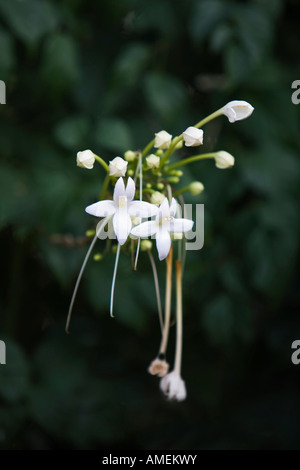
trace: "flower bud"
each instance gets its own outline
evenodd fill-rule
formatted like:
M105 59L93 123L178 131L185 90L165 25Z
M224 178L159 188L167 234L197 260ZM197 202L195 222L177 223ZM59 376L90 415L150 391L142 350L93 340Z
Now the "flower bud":
M172 136L167 132L163 130L155 134L155 138L154 147L157 148L161 149L165 149L169 148L170 144L171 144Z
M124 155L125 160L129 162L133 162L136 158L137 155L136 152L129 150L125 152Z
M189 187L190 193L195 196L198 195L203 192L204 188L204 186L201 182L195 181L196 182L192 182Z
M109 163L109 175L115 177L124 177L126 173L128 162L127 162L123 159L120 157L116 157L111 161Z
M92 169L94 165L95 161L95 157L94 153L90 150L85 150L77 153L77 166L82 167L80 168Z
M168 178L168 180L170 183L177 184L179 181L179 177L175 176L172 176Z
M131 217L132 225L134 226L139 225L141 223L141 219L142 218L133 216Z
M225 151L220 151L215 153L215 163L217 168L221 169L225 169L229 168L233 166L235 161L234 157L232 155Z
M96 253L93 257L94 261L101 261L103 259L103 255L100 253Z
M183 133L183 138L187 147L191 147L198 146L203 144L203 130L192 126L186 129Z
M147 164L148 168L155 169L155 168L159 168L160 162L160 158L157 156L153 154L150 154L146 159Z
M163 190L164 188L164 184L160 182L160 184L159 182L156 186L158 190Z
M254 109L248 102L244 101L240 101L236 100L237 101L232 101L226 104L223 108L223 113L229 120L229 122L233 123L233 122L245 119L251 115Z
M140 247L141 251L148 251L152 249L152 242L151 240L143 239L145 240L141 240Z
M92 229L90 229L86 231L86 234L85 232L86 237L93 237L96 233L96 231Z
M152 204L158 205L158 206L164 201L165 197L161 192L156 191L151 195L151 199L150 199Z
M128 176L132 177L134 174L134 170L132 169L128 169L127 173L128 175Z

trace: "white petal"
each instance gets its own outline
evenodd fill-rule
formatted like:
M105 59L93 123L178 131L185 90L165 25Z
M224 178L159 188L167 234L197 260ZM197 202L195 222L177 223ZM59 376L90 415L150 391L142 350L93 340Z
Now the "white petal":
M161 220L165 218L170 216L170 210L169 203L167 198L165 198L161 204L159 208L158 217L157 215L158 220Z
M186 232L192 229L194 223L192 220L181 218L177 218L179 219L173 219L170 223L170 232L180 233L185 232Z
M147 221L133 228L131 232L134 236L136 236L140 238L145 238L153 235L157 232L158 228L158 227L155 221Z
M160 261L161 260L165 259L168 255L171 247L171 239L169 234L167 230L158 230L160 231L156 233L156 244L159 257Z
M132 227L132 224L130 216L128 214L126 207L122 208L120 208L115 214L113 218L113 226L115 234L120 245L123 245L126 241Z
M172 198L171 204L170 207L170 216L174 216L173 217L176 215L177 209L178 204L175 198Z
M124 196L126 196L124 181L122 177L120 177L117 181L115 185L113 197L114 201L118 204L119 200L119 197Z
M126 194L128 201L132 201L134 197L135 193L135 185L134 180L130 177L129 176L127 183L126 190Z
M147 202L141 201L134 201L129 204L129 214L136 217L146 218L150 218L158 213L158 207L153 204Z
M115 205L113 201L109 200L103 200L105 201L100 201L86 207L85 211L89 214L98 217L106 217L110 215L113 215L116 211Z

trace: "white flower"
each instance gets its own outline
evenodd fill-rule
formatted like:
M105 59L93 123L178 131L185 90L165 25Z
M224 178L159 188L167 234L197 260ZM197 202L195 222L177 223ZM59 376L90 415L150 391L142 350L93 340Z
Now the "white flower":
M146 159L147 164L148 168L155 169L155 168L159 168L160 162L160 157L157 156L153 154L150 154Z
M201 182L195 181L190 184L189 189L192 195L198 195L203 192L204 188L204 186Z
M215 153L215 163L217 168L221 169L225 169L229 168L233 166L235 161L234 157L232 155L225 151L220 151Z
M109 175L115 177L124 177L126 173L128 162L123 159L120 157L116 157L111 161L109 163Z
M170 400L184 401L186 399L187 395L185 384L180 375L176 371L172 371L163 377L160 382L160 388L165 395Z
M77 166L82 167L80 168L92 169L94 165L95 161L95 157L94 153L90 150L85 150L77 153Z
M106 200L97 202L87 207L86 212L97 217L102 217L113 216L113 226L114 232L120 245L123 245L126 241L131 230L132 226L131 216L144 218L153 216L158 212L158 208L152 204L142 201L133 201L135 190L135 183L129 176L126 189L124 183L123 178L119 178L116 183L113 196L113 200Z
M223 114L228 117L229 121L229 122L234 123L233 122L245 119L251 115L254 109L248 102L235 100L228 103L223 107Z
M152 204L159 205L164 201L165 197L161 192L157 191L153 192L150 199Z
M154 147L157 148L161 149L165 149L169 148L170 144L171 144L172 136L167 132L163 130L155 134L155 138Z
M183 133L183 138L187 147L191 147L198 146L203 144L203 130L192 126L186 129Z
M168 371L169 367L169 364L163 359L156 358L156 359L152 361L148 369L148 372L152 375L157 375L158 377L162 377L166 375Z
M170 207L166 197L160 206L155 220L145 222L134 228L131 233L136 236L144 238L155 235L156 241L156 246L158 251L159 259L162 260L166 258L171 248L171 240L170 233L180 233L190 231L193 225L193 221L188 219L180 218L176 219L175 217L177 206L177 201L173 198Z

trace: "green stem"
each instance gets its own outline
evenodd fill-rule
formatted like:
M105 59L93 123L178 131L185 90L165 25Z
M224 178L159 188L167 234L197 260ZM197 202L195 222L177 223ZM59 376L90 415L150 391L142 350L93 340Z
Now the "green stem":
M142 158L145 157L152 148L154 145L155 140L153 139L144 149L142 152Z
M162 157L161 159L160 168L162 168L162 167L169 157L174 153L176 146L183 138L183 134L179 135L179 136L174 138L169 148ZM220 108L220 109L216 111L197 123L193 127L199 128L219 116L223 114L223 108Z
M110 180L110 177L108 173L107 174L104 181L101 191L100 195L99 200L103 200L105 197Z
M193 156L180 161L166 168L166 171L174 170L175 169L188 164L199 160L211 158L215 158L215 156L217 152L212 152L214 153L209 153Z
M95 158L101 165L105 170L108 174L109 168L107 164L102 158L95 154L94 153Z
M190 190L190 185L186 186L180 189L173 193L173 197L176 197Z

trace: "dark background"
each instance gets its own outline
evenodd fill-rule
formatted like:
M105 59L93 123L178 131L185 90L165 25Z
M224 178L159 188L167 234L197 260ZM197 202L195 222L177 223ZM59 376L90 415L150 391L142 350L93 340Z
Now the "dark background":
M0 239L1 243L0 338L7 342L7 365L0 365L0 447L7 449L300 449L300 367L291 363L291 343L300 338L299 217L300 157L299 152L299 108L291 103L291 83L300 77L299 1L255 0L241 2L225 0L76 0L54 1L32 0L0 0L0 78L7 83L7 105L0 105ZM90 172L76 167L76 152L89 147L106 160L143 146L162 128L175 135L232 99L248 100L256 109L246 121L231 124L223 117L205 127L205 150L227 150L236 157L236 166L231 170L218 170L211 161L191 165L185 181L199 179L205 186L204 194L186 201L205 203L205 246L201 251L188 253L184 285L184 338L183 377L187 383L188 399L180 404L166 402L159 393L157 380L145 372L155 355L160 341L152 278L147 255L141 255L138 274L132 273L127 257L122 255L116 289L116 319L109 319L109 292L114 258L111 254L100 262L90 261L79 291L69 337L63 332L67 309L77 273L87 248L84 232L95 223L83 209L96 200L104 177L100 166ZM172 332L168 359L172 362L174 342ZM102 250L100 241L94 252Z

